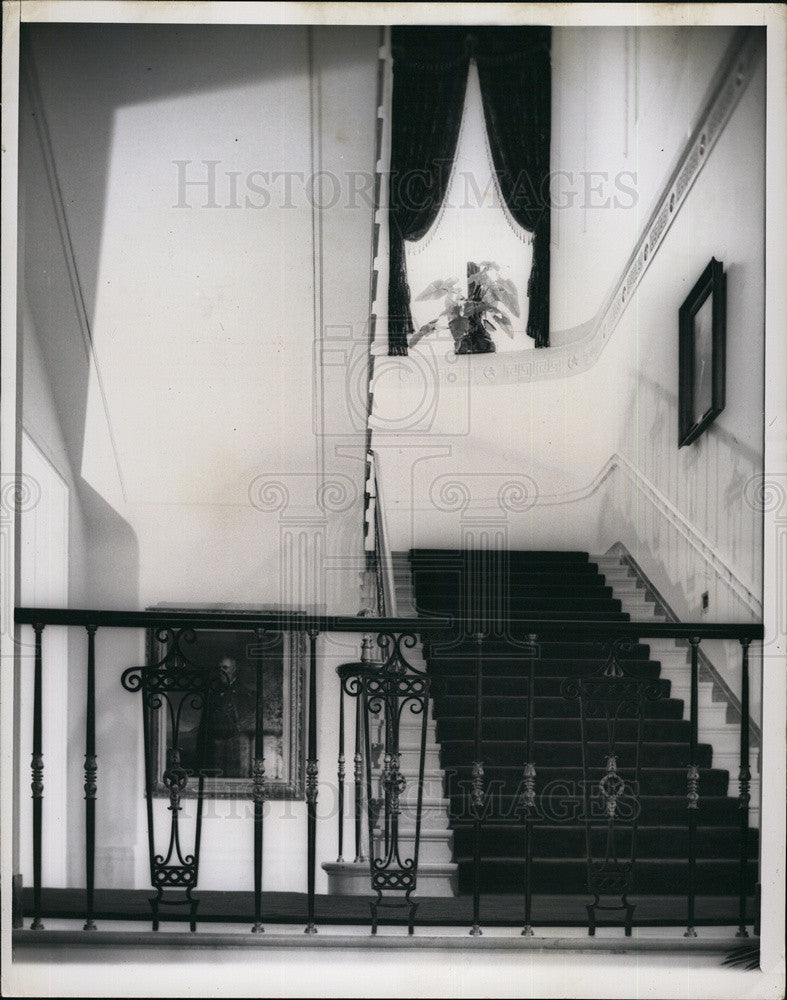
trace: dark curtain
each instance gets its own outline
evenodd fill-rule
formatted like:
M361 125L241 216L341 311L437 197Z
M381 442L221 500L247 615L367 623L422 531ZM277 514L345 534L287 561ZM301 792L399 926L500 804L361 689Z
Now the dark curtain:
M390 355L406 355L409 336L413 333L403 240L415 241L423 237L436 218L446 192L460 129L469 60L463 36L454 29L412 28L392 28L393 73L391 165L389 203L389 252L388 339Z
M551 103L550 28L505 28L505 37L499 40L495 29L480 29L477 61L486 125L496 173L505 203L516 221L533 235L533 263L527 291L530 300L527 332L535 341L535 347L549 346L550 199L549 194Z
M391 170L389 202L389 355L405 355L413 329L403 241L422 239L436 218L447 190L461 123L469 62L474 57L478 65L487 129L503 198L516 221L534 235L533 264L528 289L530 304L527 332L539 347L548 345L549 319L549 209L548 186L551 98L549 53L551 29L540 27L476 27L472 29L453 27L392 28L393 72Z

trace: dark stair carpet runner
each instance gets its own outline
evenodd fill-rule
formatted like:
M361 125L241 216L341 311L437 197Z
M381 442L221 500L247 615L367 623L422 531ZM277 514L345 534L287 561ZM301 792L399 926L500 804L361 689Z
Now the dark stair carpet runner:
M538 817L533 832L532 888L535 893L580 893L588 891L579 702L562 697L561 684L566 678L593 674L602 667L608 656L596 643L566 641L541 641L536 662L533 735ZM485 799L481 844L480 892L510 893L524 890L524 831L521 805L523 766L526 762L528 661L519 645L498 637L484 641L482 751ZM621 799L618 808L622 821L638 810L634 894L659 895L685 894L688 882L688 842L687 775L690 730L682 700L670 698L670 681L660 680L660 699L648 704L642 730L639 795ZM502 563L487 561L483 586L509 614L529 618L629 621L596 564L580 552L508 552ZM470 641L448 649L426 648L427 669L434 680L434 707L461 893L472 892L472 810L470 794L474 748L475 647ZM739 813L737 797L731 795L729 772L713 767L711 746L699 745L700 797L697 817L696 892L703 895L733 896L739 892ZM479 567L460 551L414 549L410 554L415 602L419 615L465 613L479 583ZM586 719L588 782L595 788L603 774L606 722ZM623 716L617 727L618 765L622 774L635 763L637 721ZM627 651L622 667L637 677L659 680L660 664L652 659L646 642ZM591 857L603 858L606 834L602 801L592 802ZM749 830L748 893L755 889L758 830ZM626 858L630 847L631 823L620 823L617 836L618 851Z

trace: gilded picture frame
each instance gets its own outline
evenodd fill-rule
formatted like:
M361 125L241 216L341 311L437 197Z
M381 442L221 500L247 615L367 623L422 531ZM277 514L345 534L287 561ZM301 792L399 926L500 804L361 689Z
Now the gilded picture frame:
M196 794L198 765L197 746L202 746L202 770L205 775L204 796L210 798L250 798L252 790L251 765L255 749L255 720L257 660L262 658L265 783L267 799L304 799L304 733L306 646L305 633L299 630L257 633L252 629L194 629L194 641L187 646L191 666L222 669L228 681L213 705L209 721L203 722L203 712L195 709L191 720L187 705L179 722L179 745L182 763L192 773L183 794L188 797ZM155 771L151 785L156 796L170 795L162 780L171 738L171 723L165 711L152 712L150 733ZM167 651L159 629L146 630L146 664L160 663ZM227 610L253 613L247 606L195 607L159 605L154 610ZM207 733L199 728L203 725L210 727Z

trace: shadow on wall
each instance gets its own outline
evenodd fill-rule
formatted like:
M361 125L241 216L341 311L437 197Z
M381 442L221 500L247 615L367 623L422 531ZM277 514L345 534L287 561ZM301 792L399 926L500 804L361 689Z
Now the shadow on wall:
M139 548L136 533L124 518L112 507L84 480L80 480L78 487L80 501L87 525L89 542L88 547L85 598L88 606L105 609L134 609L139 607Z
M142 740L139 704L125 697L119 681L125 668L145 662L144 630L103 628L96 632L96 740L98 764L98 786L96 840L96 884L111 887L134 884L141 798L130 790L142 787ZM77 489L86 524L86 571L83 598L86 607L100 609L135 609L139 607L139 549L136 534L126 521L81 479ZM69 781L71 788L80 788L84 752L87 640L72 629L77 648L71 651L69 678ZM72 884L83 884L84 804L79 795L69 795L69 878Z
M93 323L107 192L107 183L115 113L125 107L232 88L256 81L286 81L286 62L282 54L291 50L296 36L304 32L303 26L259 25L167 25L30 23L22 25L20 57L22 92L33 91L33 103L58 166L58 181L70 213L69 218L88 319ZM347 68L348 48L343 46L340 55L321 55L322 72ZM352 32L360 29L335 27L331 33ZM359 61L365 58L363 46L356 51ZM82 109L75 118L74 108Z

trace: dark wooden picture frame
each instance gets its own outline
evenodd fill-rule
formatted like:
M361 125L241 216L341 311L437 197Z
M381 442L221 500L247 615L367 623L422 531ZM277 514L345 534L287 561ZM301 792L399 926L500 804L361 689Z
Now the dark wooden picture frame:
M699 279L681 306L679 312L679 448L689 444L698 438L724 409L725 402L726 285L726 276L721 262L712 257Z
M252 798L251 764L254 752L254 731L256 684L256 658L261 656L263 661L265 722L265 797L273 799L302 799L304 795L304 728L306 650L305 631L266 632L260 642L251 630L194 629L195 641L190 645L189 656L193 665L221 669L228 673L232 683L211 724L218 727L214 734L206 734L207 758L202 769L205 773L204 796L216 798ZM167 712L152 712L150 734L154 772L153 789L156 796L169 796L169 789L161 781L166 765L171 726ZM184 767L190 768L195 761L197 732L189 728L189 718L184 717L180 739ZM159 663L167 650L152 628L146 636L146 663ZM191 777L183 794L188 797L196 794L197 779ZM246 611L250 608L233 606L232 611ZM238 732L228 732L231 721ZM177 610L196 610L180 605Z

